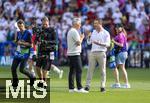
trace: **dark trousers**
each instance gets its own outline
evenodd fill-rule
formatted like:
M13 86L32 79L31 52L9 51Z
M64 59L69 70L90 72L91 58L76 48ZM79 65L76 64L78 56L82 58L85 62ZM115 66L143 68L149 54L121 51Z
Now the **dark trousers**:
M24 59L14 58L11 68L12 76L13 81L12 85L15 86L19 85L18 84L18 78L17 71L17 67L20 65L19 69L21 73L25 74L27 76L31 79L34 78L32 74L27 70L26 71L25 67L27 63L27 60L29 59Z
M51 67L52 61L52 59L51 61L49 56L47 57L41 57L37 58L36 65L38 67L43 69L41 70L45 70L49 71Z
M69 89L74 89L75 88L74 85L74 78L76 74L76 80L77 88L80 89L82 88L81 80L82 72L82 64L80 55L76 55L78 56L68 56L69 60L69 64L70 68L68 80L69 82Z

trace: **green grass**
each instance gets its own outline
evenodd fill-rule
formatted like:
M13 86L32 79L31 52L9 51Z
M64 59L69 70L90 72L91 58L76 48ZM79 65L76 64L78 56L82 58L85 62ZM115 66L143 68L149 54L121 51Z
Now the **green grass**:
M113 83L114 79L111 70L107 69L107 88L106 86L107 92L105 93L98 92L100 91L100 70L98 69L95 70L94 75L92 80L91 85L90 93L86 94L76 93L68 93L68 84L67 80L68 76L68 68L64 68L65 74L61 80L57 78L59 77L53 72L52 71L51 80L51 103L150 103L150 69L128 69L129 80L131 84L132 89L114 89L110 88L110 85ZM86 75L87 70L83 70L83 75L82 79L83 83L82 83L85 87ZM120 78L122 84L122 78Z
M51 82L50 80L51 86L50 99L50 103L150 103L150 69L129 69L127 70L129 78L129 81L131 85L131 89L114 89L110 88L110 86L114 81L113 75L111 70L107 69L107 82L106 87L107 91L108 92L104 93L99 92L100 88L100 70L98 69L95 70L91 84L91 88L89 93L88 94L76 93L69 93L68 90L68 67L61 67L64 71L64 75L62 79L59 79L57 74L52 71L51 72ZM1 67L0 68L0 78L11 77L10 67L5 67L7 68ZM83 86L85 86L86 76L87 69L83 69L82 82ZM18 73L19 75L19 77L24 77L22 74ZM123 83L122 80L122 78L120 78L121 83Z

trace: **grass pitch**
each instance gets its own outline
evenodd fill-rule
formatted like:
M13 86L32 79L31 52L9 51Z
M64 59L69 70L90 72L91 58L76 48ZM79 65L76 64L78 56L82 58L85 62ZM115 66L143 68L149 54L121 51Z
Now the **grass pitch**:
M101 93L100 90L100 79L101 81L100 74L100 70L98 69L95 70L92 81L91 82L91 88L89 93L88 94L74 93L69 93L68 90L68 84L67 80L68 76L68 67L64 68L63 68L65 73L62 79L58 79L58 75L53 72L52 71L51 80L51 94L50 92L51 98L51 103L150 103L150 69L128 69L127 72L128 70L129 81L131 85L131 89L116 89L110 88L110 85L115 82L111 70L107 69L107 81L106 88L107 92L105 93ZM82 78L82 82L83 86L85 86L86 76L87 70L84 69L83 72ZM121 83L123 83L122 80L123 82L122 78L120 78ZM120 76L121 77L121 73Z
M50 96L50 103L150 103L150 69L127 69L128 74L129 78L129 81L131 85L131 89L116 89L110 88L110 85L115 82L111 70L107 69L107 76L106 93L101 93L100 90L100 79L101 81L100 74L100 70L98 69L95 70L92 81L91 82L91 88L89 93L88 94L76 93L69 93L68 90L68 72L69 68L67 67L59 67L64 70L64 74L62 79L59 79L57 74L52 71L51 72L50 91L51 89ZM0 67L0 78L10 78L11 76L11 74L10 67ZM82 82L83 86L85 86L86 76L87 70L85 69L83 69ZM19 73L19 71L18 71L19 77L25 77L25 76ZM121 83L123 83L122 80L122 78L120 78ZM44 101L40 102L43 103L47 103ZM3 101L3 103L8 103L4 101ZM122 76L120 73L120 77ZM18 103L20 103L19 100ZM25 100L24 103L26 103Z

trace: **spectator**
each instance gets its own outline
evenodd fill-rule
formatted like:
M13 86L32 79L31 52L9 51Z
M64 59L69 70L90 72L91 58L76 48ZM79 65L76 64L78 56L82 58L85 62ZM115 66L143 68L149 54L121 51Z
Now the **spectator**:
M135 28L135 24L134 21L136 17L137 17L139 12L138 12L136 8L132 5L132 9L129 14L129 22L133 30Z
M149 21L149 5L150 1L148 0L93 0L95 1L89 0L46 0L42 1L36 0L25 0L24 2L21 0L0 0L0 26L4 29L0 31L4 31L5 35L0 35L0 41L2 37L3 38L7 38L1 41L6 41L7 39L12 40L15 34L16 30L14 25L17 19L21 18L25 20L25 22L30 22L33 17L37 17L36 21L38 25L41 25L40 17L41 18L46 15L51 17L50 23L52 27L55 27L58 33L60 45L59 46L61 49L60 53L62 53L62 58L66 57L66 39L64 39L67 31L69 30L72 25L72 18L76 16L81 17L83 25L86 25L86 21L88 18L89 24L91 27L91 22L96 18L102 18L104 22L104 26L113 36L114 32L113 21L116 25L117 24L122 22L125 25L127 32L134 31L138 32L141 36L142 34L144 38L146 37L143 34L145 31L145 27L141 21L145 20ZM87 48L84 46L88 45L86 43L83 45L85 50L84 49L85 52ZM118 14L116 11L117 8L120 12ZM134 22L136 21L134 20L138 21L140 22ZM134 35L137 36L137 34ZM133 40L133 38L130 39Z
M98 7L96 8L97 16L99 19L104 19L105 18L105 14L106 12L104 6L104 4L100 2Z
M4 51L5 47L4 43L1 43L0 41L0 65L6 65L5 57L4 54L5 54Z
M0 42L5 42L7 39L7 33L5 29L3 28L5 27L0 26Z
M139 12L141 9L141 7L144 7L144 3L140 0L136 0L136 7Z
M116 10L112 15L113 20L114 18L114 23L115 25L119 25L123 22L121 22L122 14L119 9L120 8L116 8Z

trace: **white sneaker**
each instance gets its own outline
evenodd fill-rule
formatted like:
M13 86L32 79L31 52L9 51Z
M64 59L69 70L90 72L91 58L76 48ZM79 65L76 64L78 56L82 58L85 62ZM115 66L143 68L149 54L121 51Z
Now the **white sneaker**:
M43 84L44 88L48 87L47 86L47 83L45 81Z
M36 77L36 75L33 69L31 73L33 77Z
M50 78L50 72L48 70L47 74L47 78Z
M60 70L59 77L61 79L63 75L63 70Z
M121 85L121 88L127 88L127 89L131 88L130 84L128 83L129 84L125 84Z
M82 88L78 90L77 91L77 92L82 93L89 93L89 91L87 91L83 88Z
M112 88L121 88L121 87L120 83L114 83L116 84L112 84L111 87Z
M77 92L77 89L75 88L73 89L69 89L69 91L70 93Z

